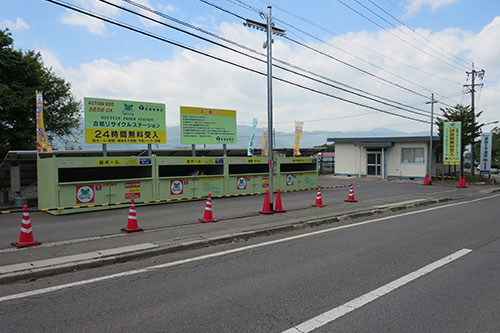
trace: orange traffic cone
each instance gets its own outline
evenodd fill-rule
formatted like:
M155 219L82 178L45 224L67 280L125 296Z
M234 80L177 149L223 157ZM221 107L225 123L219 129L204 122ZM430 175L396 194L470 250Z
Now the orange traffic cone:
M136 211L134 197L133 199L132 197L130 206L129 211L127 226L126 228L121 228L121 231L125 233L134 233L143 232L144 230L138 226Z
M354 194L353 183L350 183L348 198L348 199L344 201L347 202L357 202L357 200L355 200Z
M280 190L279 188L277 191L276 202L274 212L277 213L284 213L287 211L283 210L281 197Z
M23 214L21 222L22 222L20 232L20 240L16 243L11 243L14 247L19 248L38 246L42 243L35 241L33 237L31 223L27 205L24 205L23 210Z
M426 174L425 177L423 186L424 185L432 185L431 178L431 176Z
M275 213L270 209L269 191L270 190L266 190L265 199L264 197L264 202L262 210L262 211L257 212L261 215L271 215Z
M315 204L311 206L316 207L324 207L327 206L323 204L322 198L322 194L320 185L318 185L317 191Z
M217 220L213 218L212 208L212 204L211 193L208 193L208 199L207 197L204 213L203 218L197 220L200 222L207 223L216 222Z

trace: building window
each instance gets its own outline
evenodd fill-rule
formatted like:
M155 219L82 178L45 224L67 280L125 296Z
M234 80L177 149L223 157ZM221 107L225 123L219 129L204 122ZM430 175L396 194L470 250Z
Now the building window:
M422 164L425 162L424 155L424 148L402 148L402 161L401 159L402 164L407 164L411 163Z

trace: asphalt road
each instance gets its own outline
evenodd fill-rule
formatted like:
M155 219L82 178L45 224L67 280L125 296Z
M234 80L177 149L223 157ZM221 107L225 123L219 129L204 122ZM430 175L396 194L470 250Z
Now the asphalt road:
M500 194L494 193L444 204L289 233L260 238L245 242L165 255L142 261L132 262L27 282L0 286L0 318L2 331L94 332L281 332L298 327L319 327L315 332L500 332L500 221ZM462 254L452 259L447 257L458 252ZM332 311L341 315L331 320ZM69 287L57 287L68 283L75 283ZM308 321L317 317L314 326ZM397 280L398 288L391 290Z
M127 224L128 206L122 206L125 208L68 215L54 216L41 212L31 213L31 220L34 231L34 236L44 242L50 242L114 234ZM138 207L138 216L141 227L149 230L153 229L186 225L196 223L203 215L205 201L195 201ZM385 197L393 197L402 202L412 196L441 193L446 198L448 192L457 190L454 185L443 187L439 185L431 186L424 186L414 183L400 183L368 180L362 181L353 180L355 198L360 201L367 202ZM231 219L256 215L262 208L264 198L260 195L217 199L213 199L214 217L219 220ZM10 243L18 239L21 219L21 214L0 215L0 248L10 248ZM307 208L314 204L316 195L315 191L282 193L283 208L290 211ZM348 196L348 188L331 188L322 190L323 203L331 206L343 203ZM321 186L348 185L351 180L333 179L322 179Z

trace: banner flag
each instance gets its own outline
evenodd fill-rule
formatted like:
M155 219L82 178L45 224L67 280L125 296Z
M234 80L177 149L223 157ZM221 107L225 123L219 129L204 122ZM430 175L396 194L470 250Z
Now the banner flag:
M294 151L294 156L299 156L301 155L300 150L300 145L304 122L297 122L296 120L295 125L295 132Z
M253 127L250 139L248 145L247 157L248 156L252 156L253 154L253 147L255 134L257 126L257 119L255 118L253 118Z
M263 127L263 134L262 151L262 156L268 156L268 132L267 128Z
M44 125L43 116L43 96L42 92L36 91L36 126L37 148L37 152L49 153L54 152L48 140L45 129Z
M445 165L460 165L461 159L461 122L460 121L456 122L444 122L443 155L443 160Z

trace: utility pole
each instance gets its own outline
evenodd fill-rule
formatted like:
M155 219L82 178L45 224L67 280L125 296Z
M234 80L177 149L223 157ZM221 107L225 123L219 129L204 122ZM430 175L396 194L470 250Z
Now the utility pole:
M427 170L427 174L429 177L429 182L431 185L432 179L432 159L433 139L433 122L434 104L439 102L438 101L434 99L434 93L432 93L431 96L431 101L425 103L427 104L431 104L431 112L430 133L430 137L429 150L428 157Z
M270 210L273 211L273 183L274 161L273 128L272 105L272 42L273 44L272 35L285 36L285 30L274 27L274 23L272 21L271 10L271 6L268 6L268 13L267 17L262 12L260 16L268 18L266 24L248 19L243 24L246 26L255 28L259 30L267 32L267 40L262 47L267 48L267 98L268 120L268 153L269 175L269 194Z
M476 71L474 67L474 63L472 63L472 71L468 72L468 70L466 73L468 77L471 76L471 84L469 85L464 85L464 87L468 89L471 94L471 108L473 116L472 126L473 125L474 127L475 121L475 104L474 106L475 98L475 86L483 86L483 84L476 84L475 82L475 78L478 77L482 80L484 78L485 70L483 69L479 71ZM474 142L475 138L473 138L473 141L471 145L471 176L474 176L475 171L474 158Z

